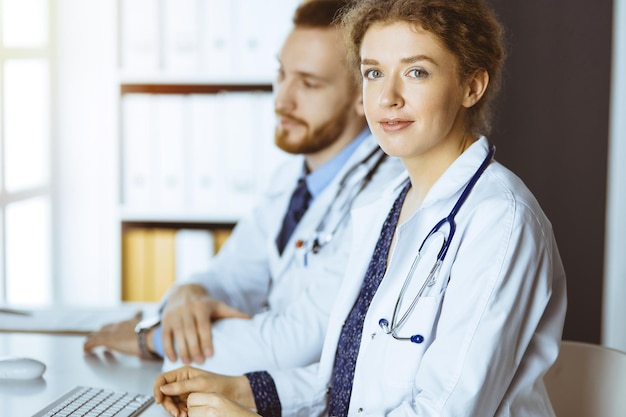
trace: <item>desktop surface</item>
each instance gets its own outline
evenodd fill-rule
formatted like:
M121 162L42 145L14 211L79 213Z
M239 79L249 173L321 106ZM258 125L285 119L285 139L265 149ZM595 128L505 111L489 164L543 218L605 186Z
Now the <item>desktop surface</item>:
M161 373L161 362L142 360L136 357L97 349L94 353L84 353L82 347L85 337L81 335L42 334L36 333L8 333L0 332L0 355L22 356L37 359L48 367L40 379L19 381L13 380L0 380L0 416L15 417L27 417L33 415L77 385L128 391L134 393L151 395L155 378ZM166 417L170 415L158 405L153 404L142 413L140 417Z

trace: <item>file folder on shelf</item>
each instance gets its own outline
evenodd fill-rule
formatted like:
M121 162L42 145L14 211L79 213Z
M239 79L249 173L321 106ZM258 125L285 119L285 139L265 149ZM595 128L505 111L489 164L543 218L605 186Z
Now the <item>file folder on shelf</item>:
M199 6L201 2L197 0L163 0L163 54L164 72L179 74L198 73L200 62L200 28L201 22L199 18Z
M122 69L129 72L146 72L153 73L159 69L160 49L159 0L123 0L119 3L121 8L120 15L121 20L120 25L121 65Z

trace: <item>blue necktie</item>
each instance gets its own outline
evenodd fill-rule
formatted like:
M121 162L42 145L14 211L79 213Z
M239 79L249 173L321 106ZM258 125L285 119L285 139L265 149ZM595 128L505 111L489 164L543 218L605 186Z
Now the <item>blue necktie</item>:
M394 203L383 225L369 265L358 297L344 324L339 338L333 370L329 402L329 416L347 417L349 407L356 362L359 350L365 315L381 281L386 271L388 254L403 202L410 186L410 182L402 191Z
M310 201L312 197L308 189L304 177L299 179L297 186L292 194L288 209L284 217L282 227L276 239L276 243L279 253L282 254L283 250L295 228L307 209Z

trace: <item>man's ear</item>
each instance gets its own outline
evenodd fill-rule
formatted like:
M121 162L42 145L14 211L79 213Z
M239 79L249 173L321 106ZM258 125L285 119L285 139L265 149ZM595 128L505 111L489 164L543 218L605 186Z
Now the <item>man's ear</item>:
M485 92L487 88L489 81L489 75L487 71L482 69L476 71L468 80L466 86L465 93L463 101L463 106L467 108L471 107L477 103L481 99Z

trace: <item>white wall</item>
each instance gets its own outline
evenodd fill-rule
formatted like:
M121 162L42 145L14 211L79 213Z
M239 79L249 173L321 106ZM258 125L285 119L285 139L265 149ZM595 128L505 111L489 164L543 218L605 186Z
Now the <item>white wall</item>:
M56 250L54 258L55 301L69 304L94 305L115 303L119 298L119 227L116 220L118 195L118 156L117 105L118 89L116 79L116 27L117 2L109 0L57 0L55 31L57 49L56 86L53 112L56 122L54 150L56 161L54 168L56 201L54 209L55 214L54 246Z
M626 0L614 0L614 31L611 118L608 163L608 187L605 265L603 336L603 344L626 351L626 281ZM587 277L592 280L597 277Z

